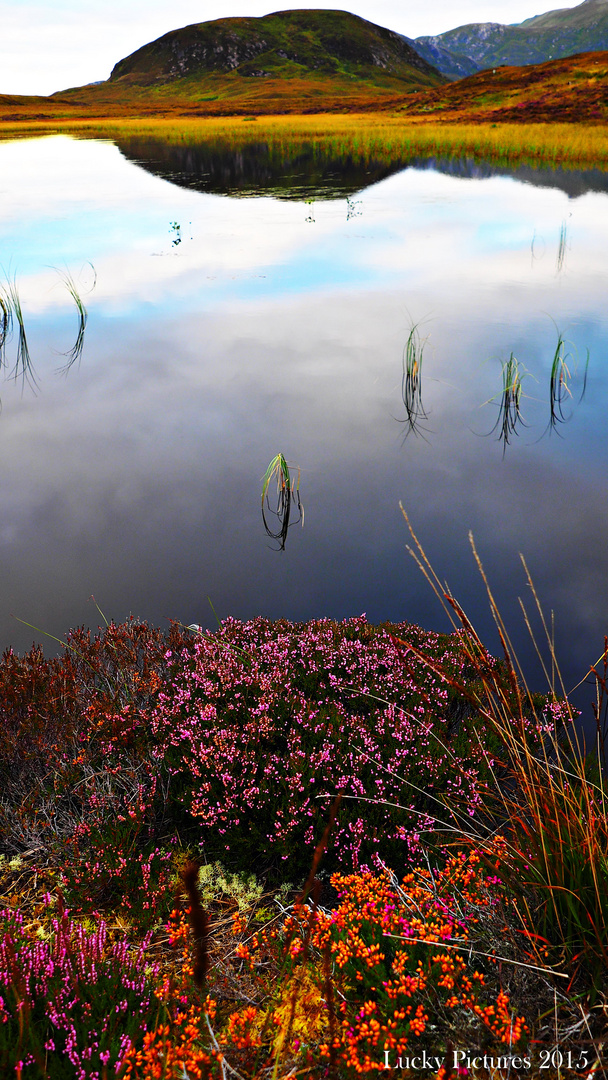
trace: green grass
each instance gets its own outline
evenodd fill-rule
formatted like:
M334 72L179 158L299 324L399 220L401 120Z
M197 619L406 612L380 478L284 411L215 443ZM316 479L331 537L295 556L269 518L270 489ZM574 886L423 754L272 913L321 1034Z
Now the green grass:
M295 152L302 142L312 142L326 153L337 156L353 156L358 160L393 161L419 155L457 157L464 155L503 164L524 164L573 168L608 165L608 130L605 126L580 123L493 124L489 123L439 122L401 114L352 112L348 114L285 115L273 116L257 114L256 141L265 142L280 154ZM257 113L251 106L244 116L196 118L184 117L104 117L93 119L51 119L43 123L35 120L5 123L0 130L0 137L35 136L60 132L83 138L121 139L131 137L161 138L173 145L193 145L218 141L235 148L252 139L248 121Z

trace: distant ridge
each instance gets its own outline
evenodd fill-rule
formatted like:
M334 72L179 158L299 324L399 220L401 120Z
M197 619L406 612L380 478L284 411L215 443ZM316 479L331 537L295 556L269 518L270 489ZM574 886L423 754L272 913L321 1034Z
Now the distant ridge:
M583 52L593 52L608 49L608 0L584 0L577 7L553 10L526 20L520 24L478 23L467 24L438 35L407 39L420 54L451 80L460 79L481 70L505 65L518 66L543 63L549 60L563 58Z

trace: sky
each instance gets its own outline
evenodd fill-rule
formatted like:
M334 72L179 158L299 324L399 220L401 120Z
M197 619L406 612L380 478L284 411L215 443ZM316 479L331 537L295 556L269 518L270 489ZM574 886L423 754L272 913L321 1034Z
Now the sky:
M344 9L413 38L424 34L437 34L470 22L516 23L556 7L575 7L577 2L565 3L548 0L443 0L369 0L315 0L290 3L283 0L190 0L106 0L0 0L0 94L49 94L59 90L107 79L115 63L138 48L171 30L192 23L230 16L262 16L273 11L306 7Z

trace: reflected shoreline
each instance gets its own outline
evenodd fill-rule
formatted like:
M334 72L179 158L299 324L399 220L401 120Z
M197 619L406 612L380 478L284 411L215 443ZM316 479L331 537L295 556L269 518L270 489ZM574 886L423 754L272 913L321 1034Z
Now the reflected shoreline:
M536 167L529 165L510 166L479 161L469 157L456 157L396 155L391 157L332 153L313 142L298 143L293 149L284 150L264 141L254 141L236 146L222 140L177 147L160 138L132 137L114 138L114 143L126 160L177 186L197 191L236 197L271 196L281 200L346 199L406 169L433 170L455 178L480 180L501 177L542 188L559 189L573 200L589 193L608 193L608 173L599 168L575 169Z

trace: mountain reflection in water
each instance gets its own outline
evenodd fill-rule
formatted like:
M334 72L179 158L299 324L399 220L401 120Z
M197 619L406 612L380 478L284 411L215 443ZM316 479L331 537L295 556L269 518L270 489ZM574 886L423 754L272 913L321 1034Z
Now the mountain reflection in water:
M242 197L266 195L281 199L300 200L312 197L319 199L339 199L351 196L407 168L428 169L461 179L486 179L497 176L506 177L537 187L559 189L571 198L577 198L591 192L608 192L608 173L596 168L577 170L519 165L510 166L478 161L471 158L426 157L406 155L356 158L352 153L339 156L317 144L302 142L290 149L260 141L236 145L221 141L184 145L173 145L159 138L127 137L113 140L126 159L153 174L179 186L203 192Z

